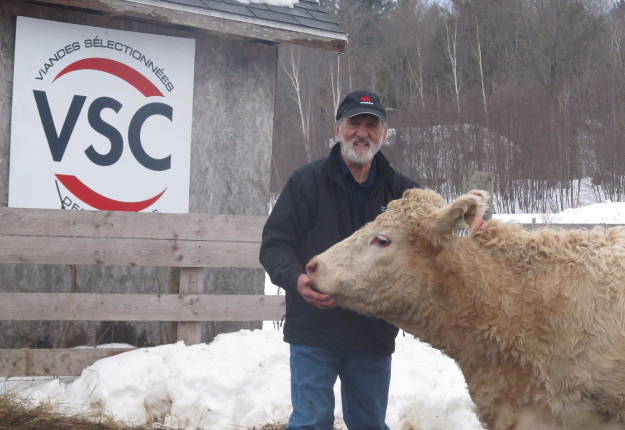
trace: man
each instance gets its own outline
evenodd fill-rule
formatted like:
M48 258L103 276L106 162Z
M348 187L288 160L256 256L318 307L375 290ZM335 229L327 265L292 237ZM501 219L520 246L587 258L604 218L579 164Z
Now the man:
M390 378L391 358L398 329L382 320L365 317L338 307L332 298L314 291L305 270L306 262L348 236L382 212L390 201L401 197L405 189L419 186L414 181L394 171L379 149L387 134L386 111L377 95L366 91L358 91L348 94L338 108L334 129L337 140L329 156L306 165L293 173L277 201L264 227L260 255L260 260L274 284L286 290L286 315L283 339L290 344L292 413L287 430L304 429L329 430L333 428L335 402L333 388L338 376L341 381L341 394L344 420L349 430L377 430L388 429L385 423Z

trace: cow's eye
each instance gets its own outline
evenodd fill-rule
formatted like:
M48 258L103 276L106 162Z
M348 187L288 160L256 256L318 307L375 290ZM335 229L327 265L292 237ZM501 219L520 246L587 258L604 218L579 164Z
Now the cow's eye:
M377 236L372 239L371 244L372 245L383 247L389 246L391 242L390 239L385 236L378 234Z

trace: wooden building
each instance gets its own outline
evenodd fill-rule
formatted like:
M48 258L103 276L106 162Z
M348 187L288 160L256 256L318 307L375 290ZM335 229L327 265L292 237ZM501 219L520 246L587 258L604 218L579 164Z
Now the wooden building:
M313 0L301 0L292 7L276 6L265 3L246 3L229 0L0 0L0 206L8 206L9 165L16 23L18 16L104 28L195 39L195 52L191 144L189 213L266 216L268 208L278 47L291 44L339 52L344 51L347 37L328 12ZM177 269L142 267L1 265L0 270L0 292L69 292L162 293L177 291ZM5 321L0 320L0 348L46 347L118 342L144 346L166 343L173 339L166 323L126 323L122 322L74 323L69 331L62 332L61 324ZM204 292L224 294L263 294L265 272L260 269L206 268ZM260 328L260 323L217 323L204 324L202 341L210 341L217 333L245 328Z

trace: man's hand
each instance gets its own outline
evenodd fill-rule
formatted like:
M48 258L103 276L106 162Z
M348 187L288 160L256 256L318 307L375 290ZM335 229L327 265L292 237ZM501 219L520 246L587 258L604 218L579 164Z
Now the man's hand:
M474 229L477 233L478 232L485 230L488 226L488 222L483 219L484 218L478 217L474 222Z
M305 273L299 276L297 283L297 290L308 303L320 309L328 309L336 307L336 302L330 296L316 292L312 288L312 281Z

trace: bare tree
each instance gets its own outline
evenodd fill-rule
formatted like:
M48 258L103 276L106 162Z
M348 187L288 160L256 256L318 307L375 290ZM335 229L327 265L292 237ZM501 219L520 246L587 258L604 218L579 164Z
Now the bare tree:
M296 57L294 53L294 49L291 45L289 48L290 57L287 64L282 63L284 70L288 76L293 87L294 93L291 97L295 100L299 113L302 134L304 141L306 157L308 161L312 161L312 154L310 142L310 135L311 105L310 94L304 94L304 91L300 75L300 53L299 50Z
M482 59L482 51L480 38L479 23L476 17L476 36L477 40L476 45L472 46L478 62L480 83L482 95L483 107L486 120L486 124L488 125L488 110L487 106L486 93L484 81L484 71Z
M457 51L457 21L454 17L451 21L453 22L453 30L450 35L450 25L449 21L445 24L446 38L446 43L445 45L451 66L453 87L453 92L455 100L458 116L461 116L460 94L459 81L459 71Z
M336 73L332 69L330 73L331 86L332 90L333 112L337 112L338 108L343 96L342 94L341 77L341 71L340 67L341 59L342 54L336 54Z

